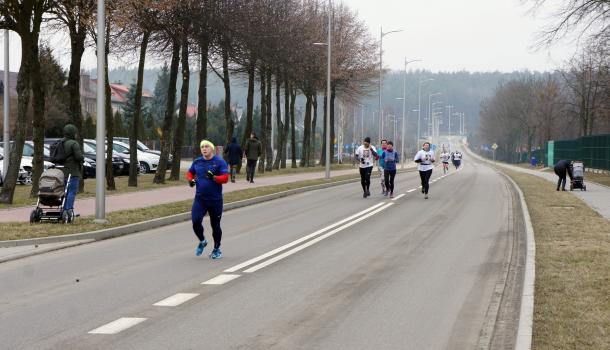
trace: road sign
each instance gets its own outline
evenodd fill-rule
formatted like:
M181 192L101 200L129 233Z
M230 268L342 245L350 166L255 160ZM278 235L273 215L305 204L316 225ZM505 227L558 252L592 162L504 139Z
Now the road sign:
M498 147L499 146L495 143L490 147L494 150L496 150Z

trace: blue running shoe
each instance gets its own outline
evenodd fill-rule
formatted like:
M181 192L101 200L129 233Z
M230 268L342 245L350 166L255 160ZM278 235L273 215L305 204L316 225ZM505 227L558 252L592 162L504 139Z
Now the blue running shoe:
M220 259L222 257L222 253L219 248L214 248L211 254L210 253L210 258L213 259Z
M200 242L196 249L196 256L201 256L205 247L207 246L207 240L204 240Z

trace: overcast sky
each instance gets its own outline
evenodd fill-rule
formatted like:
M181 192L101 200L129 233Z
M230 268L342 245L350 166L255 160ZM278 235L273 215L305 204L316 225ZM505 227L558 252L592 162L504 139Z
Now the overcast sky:
M528 12L532 1L514 0L436 0L432 1L384 0L343 0L349 7L357 11L359 16L369 28L372 36L379 38L381 25L385 31L400 29L404 31L385 36L383 42L383 59L384 67L403 70L405 56L408 60L419 59L423 61L411 63L409 69L420 68L435 71L505 71L524 70L551 71L557 68L575 52L575 44L567 40L548 49L535 51L533 47L535 35L548 21L548 13L538 13L536 17ZM67 40L66 35L47 35L42 38L50 43L63 66L67 69L69 65L69 48L64 45ZM19 67L20 51L18 36L11 32L10 71L17 71ZM92 50L87 50L83 60L83 69L95 68L96 60ZM111 65L130 65L136 62L137 56L126 61L111 60ZM5 66L3 53L0 57L0 67ZM2 43L5 36L0 35ZM3 43L0 50L4 50Z

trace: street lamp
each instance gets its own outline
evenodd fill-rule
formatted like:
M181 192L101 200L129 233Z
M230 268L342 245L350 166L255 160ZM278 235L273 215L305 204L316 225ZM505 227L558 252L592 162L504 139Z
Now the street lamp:
M327 45L327 92L326 101L327 107L326 130L326 139L325 162L325 179L330 179L330 131L330 109L331 101L330 103L331 93L331 26L331 20L332 4L332 0L328 0L328 35L326 43L314 43L314 45Z
M94 222L103 224L107 223L105 216L105 161L105 136L106 132L105 127L105 77L104 73L105 59L105 27L105 0L98 0L97 7L97 95L97 112L96 135L96 214Z
M403 94L402 98L397 98L398 100L402 99L403 104L402 113L402 119L401 142L401 157L404 157L404 151L405 129L405 119L406 97L406 82L407 66L409 63L421 61L420 59L413 60L409 61L408 62L405 56L405 65L403 77ZM401 162L401 169L404 169L404 162L405 161Z
M429 111L429 117L430 119L428 120L429 122L430 123L432 119L432 108L431 99L434 95L435 96L443 94L439 92L437 93L435 93L429 94L429 108L428 113ZM429 137L431 136L429 135L428 135Z
M455 106L451 105L446 106L446 107L448 110L448 136L451 136L451 109Z
M382 54L383 50L382 49L383 37L392 33L401 32L403 30L397 30L389 31L384 33L381 26L380 29L380 58L379 81L379 111L380 115L379 130L379 141L382 137L383 127L383 122L382 101Z
M3 132L5 156L5 161L4 159L2 173L3 179L6 179L6 175L8 170L9 162L9 153L10 141L9 126L10 120L9 115L10 111L9 107L10 99L9 68L9 31L4 29L4 75L3 79L4 89L3 93L4 97L3 102L4 102L3 109Z
M420 135L421 112L421 84L425 82L433 81L432 77L431 79L420 80L418 86L418 110L417 108L418 114L418 124L416 146L416 150L419 149Z

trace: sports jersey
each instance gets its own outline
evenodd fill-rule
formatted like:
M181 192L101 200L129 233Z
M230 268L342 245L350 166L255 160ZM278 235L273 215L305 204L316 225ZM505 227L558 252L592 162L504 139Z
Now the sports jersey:
M371 145L367 148L362 145L357 148L355 153L357 158L359 162L359 168L366 168L374 166L374 161L377 153L375 147Z
M433 165L432 162L434 159L434 152L430 150L431 151L427 151L422 150L418 151L414 158L414 161L421 160L421 161L418 165L418 170L421 171L425 171L433 169Z
M216 176L224 174L228 174L228 167L226 162L221 158L215 155L211 159L207 160L202 156L199 157L194 160L189 170L195 177L196 181L196 192L197 196L205 200L222 200L222 185L211 179L207 178L206 174L209 170Z

